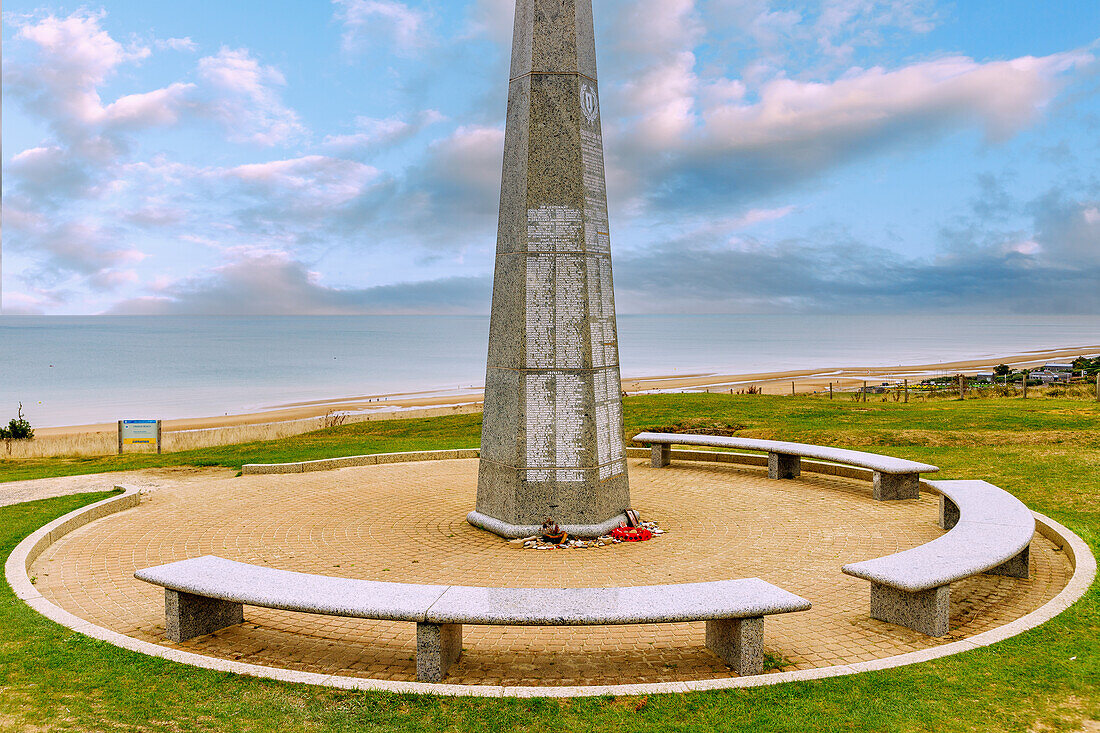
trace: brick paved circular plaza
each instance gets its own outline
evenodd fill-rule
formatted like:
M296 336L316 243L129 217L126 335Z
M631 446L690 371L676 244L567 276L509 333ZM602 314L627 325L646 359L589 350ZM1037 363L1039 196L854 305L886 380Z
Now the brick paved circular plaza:
M795 480L771 481L763 469L726 464L680 462L655 470L644 459L629 460L633 507L670 532L649 542L582 550L523 550L464 522L476 496L477 460L460 460L390 464L313 473L230 477L218 472L204 481L163 479L138 507L101 519L58 540L32 567L39 591L59 606L94 623L143 640L223 658L313 672L391 680L416 680L414 623L338 618L245 607L246 623L177 645L164 640L163 589L132 579L135 569L206 554L291 570L362 579L423 583L529 587L646 585L757 577L813 601L813 610L765 618L765 651L785 661L784 671L853 663L932 647L992 629L1036 609L1059 592L1073 573L1068 561L1048 540L1036 534L1031 546L1032 577L1028 580L982 575L952 584L951 635L938 639L869 618L869 583L841 574L842 564L897 552L939 537L936 497L894 502L873 502L868 482L809 474ZM704 646L703 622L636 626L536 627L466 626L463 656L444 681L462 684L573 685L676 681L736 676Z

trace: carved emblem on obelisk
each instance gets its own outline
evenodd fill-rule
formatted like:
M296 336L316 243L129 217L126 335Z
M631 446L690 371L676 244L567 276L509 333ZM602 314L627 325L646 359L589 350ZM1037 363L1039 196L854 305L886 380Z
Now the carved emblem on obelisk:
M586 83L582 82L581 87L581 109L586 119L590 124L595 122L598 115L598 105L596 91Z
M596 535L617 527L629 502L622 424L621 392L591 0L517 0L485 395L477 506L468 518L472 524L506 536L534 535L548 516L573 535Z

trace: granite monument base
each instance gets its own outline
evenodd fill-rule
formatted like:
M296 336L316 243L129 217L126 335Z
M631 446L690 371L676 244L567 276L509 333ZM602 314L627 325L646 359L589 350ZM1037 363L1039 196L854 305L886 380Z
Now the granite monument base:
M509 539L521 538L539 535L542 530L542 524L512 524L476 511L471 511L467 516L468 523L475 527L479 528ZM573 537L586 538L598 537L609 533L615 528L628 521L625 513L620 513L603 522L590 524L559 524L559 527Z

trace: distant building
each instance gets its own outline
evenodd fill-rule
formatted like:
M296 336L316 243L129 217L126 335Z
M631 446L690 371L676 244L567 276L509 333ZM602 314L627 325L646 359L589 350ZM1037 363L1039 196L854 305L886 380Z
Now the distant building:
M1068 382L1071 375L1071 371L1053 371L1046 369L1034 371L1029 374L1030 379L1039 381L1044 384L1048 384L1054 382Z
M974 380L980 383L992 383L994 380L994 375L991 373L980 373L975 375Z
M1072 364L1059 363L1057 364L1047 364L1042 367L1042 371L1058 373L1065 372L1072 372L1073 368Z

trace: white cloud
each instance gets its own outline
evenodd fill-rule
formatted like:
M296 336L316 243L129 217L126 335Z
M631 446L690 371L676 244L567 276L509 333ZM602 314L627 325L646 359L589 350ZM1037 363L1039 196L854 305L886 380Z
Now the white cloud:
M262 65L253 57L248 49L231 49L224 46L217 54L200 59L198 67L200 78L210 87L211 93L205 104L206 111L222 124L231 140L247 141L270 146L304 135L305 130L296 113L283 104L277 88L286 84L285 78L275 67Z
M41 71L46 86L58 90L80 90L85 93L64 101L75 111L75 116L86 119L96 116L98 109L98 97L87 94L87 90L101 84L121 63L147 58L150 53L148 48L138 46L126 49L98 25L105 13L80 10L65 18L49 15L34 23L21 25L18 36L37 45L43 60Z
M732 29L736 40L734 44L740 54L747 52L752 61L740 73L746 81L758 77L770 78L789 71L803 78L815 77L850 65L858 50L885 47L896 40L929 32L941 21L943 12L936 7L935 0L821 0L799 3L795 10L790 3L777 0L713 0L705 6L707 27L713 29ZM716 32L710 37L716 46L730 45L724 32Z
M167 50L172 50L184 52L193 52L197 50L198 46L190 37L158 39L154 42L158 49Z
M135 224L146 227L172 227L187 220L187 210L160 203L146 205L120 213L122 217Z
M399 49L408 51L423 43L426 17L424 13L396 0L332 0L338 6L337 15L344 25L342 44L345 51L351 52L360 50L369 43L378 39L384 35L388 36Z
M698 83L694 72L695 56L689 52L681 52L670 57L663 63L650 67L625 85L622 90L622 97L628 111L641 116L635 125L635 135L649 145L656 147L674 146L690 132L695 122L695 99Z
M326 136L322 144L323 147L342 154L351 154L359 152L374 152L400 143L412 137L429 125L443 121L445 117L436 110L427 110L419 115L411 122L395 117L380 119L361 116L356 118L355 126L357 131L350 134Z
M1006 254L1010 253L1014 253L1031 256L1039 254L1042 250L1042 246L1033 239L1024 240L1022 241L1007 243L1003 249Z
M3 292L0 313L7 315L41 315L65 302L56 291L40 290L29 288L29 292L13 291L9 288Z
M639 82L624 85L619 104L633 116L621 120L622 129L611 140L609 171L626 184L631 196L644 195L678 206L704 206L723 199L727 204L748 192L756 194L811 178L828 169L889 146L924 140L959 129L978 126L992 143L1003 141L1036 122L1070 76L1096 64L1092 52L1079 51L982 63L966 57L954 56L919 62L898 68L854 68L831 82L814 82L778 77L749 92L734 80L697 78L691 53L668 56L666 65L652 67Z
M120 245L116 231L107 229L97 223L82 221L53 222L40 220L20 238L16 246L17 251L35 253L36 266L20 274L27 283L37 286L45 285L54 288L66 283L72 284L71 278L74 274L81 282L98 290L107 290L129 281L128 266L144 260L147 255L136 247Z
M323 143L325 147L340 151L347 151L364 148L382 147L408 136L413 126L407 122L396 118L376 119L359 116L356 120L356 126L359 131L351 134L326 136Z
M782 207L769 209L751 209L744 214L727 222L727 226L732 229L746 228L756 224L779 220L786 217L794 211L796 207L792 205Z
M181 112L190 106L195 106L192 98L196 85L189 83L174 83L167 87L145 93L134 94L121 97L106 107L103 111L104 118L117 127L140 128L175 125L179 120Z
M139 61L149 56L149 49L141 46L124 47L99 26L104 14L78 10L64 19L53 15L15 22L19 30L16 37L31 44L36 54L35 62L11 61L6 55L4 66L4 91L22 100L29 110L45 119L61 142L82 155L101 162L109 161L118 154L119 142L111 136L110 123L99 94L99 88L123 63Z
M763 86L756 103L716 105L703 113L710 139L718 146L755 148L780 144L803 143L818 146L823 141L864 138L900 125L911 124L926 127L963 122L978 122L984 126L990 139L1003 139L1031 123L1058 90L1058 74L1093 61L1091 53L1074 52L1043 57L1024 57L1009 61L980 63L965 57L951 57L917 63L892 71L881 68L854 69L839 80L827 84L778 79Z
M4 215L8 219L8 209L15 196L21 196L29 209L36 205L56 204L71 197L91 197L99 194L103 187L90 174L88 169L68 151L56 145L47 145L27 149L13 156L4 171L9 175L9 189L5 192Z
M827 55L839 59L849 59L857 46L876 46L883 44L885 34L895 30L919 34L927 33L935 27L938 17L933 0L824 0L814 30L821 49Z
M378 169L354 161L315 155L298 158L243 165L222 171L220 175L242 182L247 188L277 206L291 205L297 208L316 208L320 214L330 207L339 207L362 195L379 176Z
M695 0L637 0L620 5L616 25L625 31L616 38L619 49L648 56L670 53L674 54L691 49L704 33L704 27L697 14Z
M222 48L217 54L200 59L197 70L201 83L176 82L160 89L123 96L105 106L99 90L122 64L139 61L151 55L148 47L126 47L111 37L100 25L104 15L81 10L63 18L52 15L22 23L17 38L32 43L38 55L32 64L18 60L4 65L5 90L24 101L28 109L46 120L61 143L79 156L105 166L124 154L127 141L122 131L178 125L186 115L211 117L221 123L230 139L269 145L285 142L305 133L296 113L283 104L279 90L286 80L276 68L262 64L246 49ZM171 39L157 44L191 49L190 39Z
M449 136L430 143L427 157L422 166L410 172L407 182L408 199L415 211L410 214L421 223L418 233L427 237L440 237L453 243L457 224L469 235L471 231L481 231L495 220L499 199L504 141L504 131L500 127L469 125L457 127ZM448 222L450 226L438 227L439 222ZM429 228L436 229L434 233L427 232Z
M491 41L505 47L511 40L514 28L515 0L476 0L471 12L474 31L486 34Z
M22 151L11 158L9 170L18 174L31 178L49 179L58 171L63 161L64 150L56 146L39 146Z

